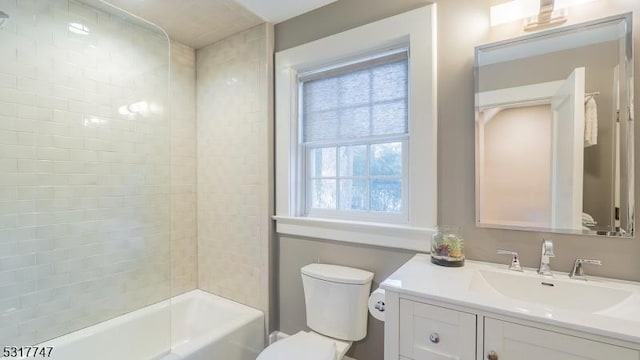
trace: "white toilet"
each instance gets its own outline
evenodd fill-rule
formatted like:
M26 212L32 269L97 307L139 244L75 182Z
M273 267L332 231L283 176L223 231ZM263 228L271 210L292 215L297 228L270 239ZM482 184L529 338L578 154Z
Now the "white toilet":
M296 334L276 342L269 346L258 356L257 360L339 360L343 358L353 341L361 340L366 336L368 311L367 303L374 274L363 270L342 266L323 264L311 264L301 268L306 310L307 324L313 331L309 332L301 331Z

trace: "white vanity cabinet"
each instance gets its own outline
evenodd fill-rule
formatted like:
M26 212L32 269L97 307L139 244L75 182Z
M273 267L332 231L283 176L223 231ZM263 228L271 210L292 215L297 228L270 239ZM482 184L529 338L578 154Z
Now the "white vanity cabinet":
M613 339L599 338L586 334L582 338L580 333L554 328L541 324L539 328L528 322L524 326L516 319L494 319L484 312L455 306L447 307L447 303L432 304L414 297L404 298L401 294L387 293L387 319L385 325L385 360L542 360L640 360L640 351L631 344L627 347L611 343Z
M484 317L484 346L485 358L491 350L496 354L498 360L516 359L521 360L593 360L597 359L610 360L639 360L639 351L623 347L555 332Z
M521 272L509 270L506 265L469 261L461 268L448 268L432 264L428 255L417 254L380 284L385 291L385 360L640 360L640 283L590 277L588 281L570 279L567 273L554 272L552 276L542 276L532 269L525 269Z

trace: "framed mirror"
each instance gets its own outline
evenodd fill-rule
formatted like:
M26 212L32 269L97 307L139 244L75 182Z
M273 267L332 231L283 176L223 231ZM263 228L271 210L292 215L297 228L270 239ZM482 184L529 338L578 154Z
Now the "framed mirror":
M626 14L537 33L509 40L477 47L475 56L476 220L477 226L553 232L632 237L634 230L634 185L632 15Z

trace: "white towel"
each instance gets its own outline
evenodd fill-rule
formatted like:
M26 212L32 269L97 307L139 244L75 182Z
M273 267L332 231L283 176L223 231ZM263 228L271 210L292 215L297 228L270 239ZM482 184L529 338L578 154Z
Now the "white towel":
M597 225L597 223L593 217L590 214L582 212L582 224L583 226L592 227Z
M592 146L597 144L598 127L597 105L594 97L590 97L587 101L585 105L585 139L584 141L585 147Z

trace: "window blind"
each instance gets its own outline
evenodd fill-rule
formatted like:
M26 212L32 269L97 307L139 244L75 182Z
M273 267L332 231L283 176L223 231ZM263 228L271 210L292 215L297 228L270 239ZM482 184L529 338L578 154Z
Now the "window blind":
M349 140L404 134L408 133L408 59L407 52L403 51L339 67L332 68L300 76L301 89L302 139L304 143Z

